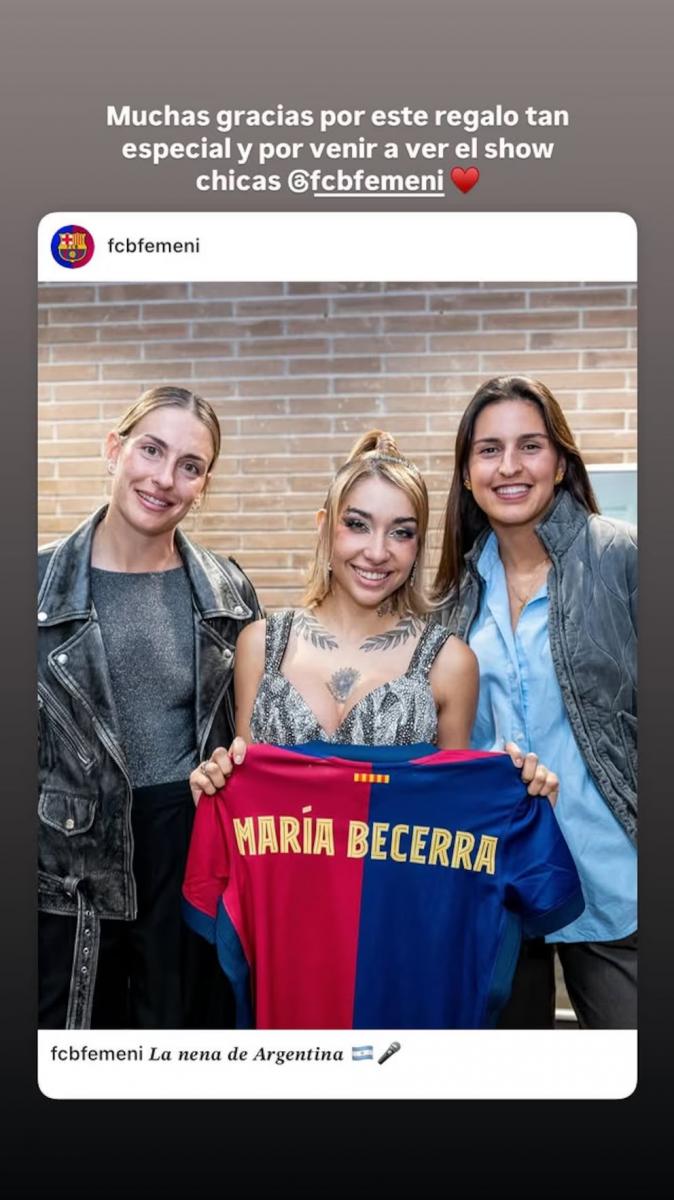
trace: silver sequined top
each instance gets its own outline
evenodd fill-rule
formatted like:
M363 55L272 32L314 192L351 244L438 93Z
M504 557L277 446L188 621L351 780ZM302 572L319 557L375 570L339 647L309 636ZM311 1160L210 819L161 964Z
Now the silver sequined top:
M294 685L280 671L293 622L294 609L268 614L266 625L265 670L254 703L250 726L252 741L280 745L290 745L319 740L324 742L362 745L406 745L424 742L435 744L437 740L437 714L428 676L437 654L450 635L447 629L432 621L427 622L405 673L377 687L360 698L333 733L327 733Z

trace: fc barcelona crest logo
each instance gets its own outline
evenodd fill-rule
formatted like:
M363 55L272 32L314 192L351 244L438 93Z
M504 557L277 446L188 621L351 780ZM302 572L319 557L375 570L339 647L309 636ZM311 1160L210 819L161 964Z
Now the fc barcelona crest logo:
M92 258L94 251L94 241L90 232L82 226L72 224L60 228L54 235L51 242L51 251L56 263L66 268L78 268L87 264Z

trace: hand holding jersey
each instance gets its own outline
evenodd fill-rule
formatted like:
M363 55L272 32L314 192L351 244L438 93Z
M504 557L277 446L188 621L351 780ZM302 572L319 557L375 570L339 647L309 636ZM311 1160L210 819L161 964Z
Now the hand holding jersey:
M235 766L244 762L246 751L246 743L242 737L236 737L228 751L221 747L214 750L209 760L202 762L190 777L190 786L196 807L202 794L211 795L224 787ZM556 775L543 764L539 762L536 754L530 753L524 755L515 742L508 742L505 747L515 767L521 767L521 779L527 786L528 793L533 796L547 797L554 807L559 793L559 781Z
M235 765L239 765L244 761L246 750L246 743L242 737L235 737L228 750L218 746L207 760L202 761L196 769L191 773L189 781L193 799L196 808L202 794L211 795L225 786L228 778L231 774Z
M477 1028L493 1026L508 995L522 934L541 935L576 917L585 906L576 870L550 806L528 795L505 755L465 751L437 752L429 745L369 748L319 742L292 749L251 745L243 769L232 774L225 789L203 798L197 810L184 888L184 913L191 927L216 945L220 962L236 993L238 1026L267 1028Z
M563 912L583 906L574 869L549 806L533 798L557 793L557 777L513 743L508 749L522 780L503 754L477 757L467 750L477 702L477 663L473 651L428 619L429 605L423 591L423 549L428 520L428 494L416 468L398 455L388 435L366 435L336 476L320 515L317 555L302 609L277 612L249 626L237 643L235 662L236 731L251 746L244 769L233 773L232 755L221 749L191 777L195 800L202 796L184 892L188 922L218 946L221 964L237 991L240 1023L272 1027L478 1027L492 1024L507 995L526 913L550 928ZM519 877L529 880L533 894L521 901ZM339 757L359 759L349 773ZM453 775L427 769L454 766ZM304 758L308 748L319 761Z

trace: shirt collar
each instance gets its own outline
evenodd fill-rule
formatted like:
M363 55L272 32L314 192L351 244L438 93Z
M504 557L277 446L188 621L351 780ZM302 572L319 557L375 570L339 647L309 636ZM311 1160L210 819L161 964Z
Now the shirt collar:
M482 548L476 563L477 571L485 582L489 583L495 569L500 563L500 558L498 548L498 542L495 534L492 530L488 535L486 540Z

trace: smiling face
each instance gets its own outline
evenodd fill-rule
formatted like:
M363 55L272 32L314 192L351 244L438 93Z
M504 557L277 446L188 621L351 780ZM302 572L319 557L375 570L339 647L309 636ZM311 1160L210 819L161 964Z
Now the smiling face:
M548 435L543 417L536 404L522 399L511 399L485 405L476 419L472 444L468 459L468 470L465 476L476 502L493 527L535 525L550 506L554 496L555 485L562 477L565 464Z
M131 431L123 438L115 432L108 435L106 446L107 457L115 468L109 511L118 513L135 531L151 535L164 534L174 529L204 490L208 479L208 470L214 454L212 437L206 425L190 411L171 406L162 406L154 409L136 423Z
M368 475L356 483L348 492L336 525L331 555L331 590L344 592L358 603L367 607L377 607L403 585L411 573L419 548L417 517L411 500L402 489L377 475Z

